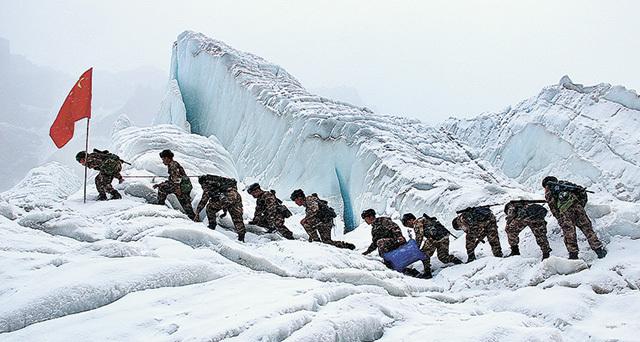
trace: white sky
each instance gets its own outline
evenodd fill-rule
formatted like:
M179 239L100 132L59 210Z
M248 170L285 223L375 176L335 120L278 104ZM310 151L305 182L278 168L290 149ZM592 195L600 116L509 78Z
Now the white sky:
M442 1L98 1L61 1L3 0L0 16L0 36L10 40L12 53L21 54L38 64L52 67L76 76L92 64L98 70L120 71L148 65L167 70L169 64L171 45L177 35L187 29L202 32L240 49L254 53L282 66L309 88L347 86L356 88L364 102L382 113L416 117L428 122L439 121L449 116L472 116L484 111L494 111L536 94L543 86L556 83L564 73L570 75L574 82L589 84L604 82L623 85L640 91L640 1L559 1L477 1L450 0Z

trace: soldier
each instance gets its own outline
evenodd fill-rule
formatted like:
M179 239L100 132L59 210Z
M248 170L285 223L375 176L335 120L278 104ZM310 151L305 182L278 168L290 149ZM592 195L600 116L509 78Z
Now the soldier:
M121 184L124 180L120 173L122 169L122 161L118 156L108 151L101 151L94 148L93 152L87 155L85 151L77 152L76 159L80 164L85 165L89 168L100 171L99 172L95 179L96 188L99 194L97 200L102 201L108 199L106 195L108 191L111 195L111 199L122 199L121 195L111 184L114 178L118 179Z
M247 192L256 199L256 207L253 220L248 223L251 224L267 228L268 232L278 231L284 238L291 240L293 239L293 233L284 225L285 219L291 216L291 212L282 203L282 201L275 196L275 191L263 191L258 183L254 183L248 187Z
M337 216L334 210L328 206L327 202L318 198L317 194L306 196L301 189L297 189L291 194L290 198L299 206L304 206L306 214L305 218L301 220L301 224L309 236L309 242L320 242L332 245L339 248L355 249L355 245L345 242L332 240L331 234L334 223L332 219Z
M228 178L214 175L199 176L198 180L203 190L202 197L196 210L195 221L199 221L199 214L206 205L206 210L209 223L208 227L213 230L216 226L216 215L218 211L223 210L230 213L238 237L238 241L244 242L246 231L243 220L243 207L241 197L237 190L237 183L235 179Z
M424 272L422 277L427 279L432 278L430 262L430 258L437 250L437 256L440 261L444 263L462 264L462 261L449 253L449 233L443 225L434 217L430 217L424 213L422 217L417 218L411 213L405 213L402 218L401 221L404 226L413 229L416 235L416 241L418 246L422 246L421 250L426 254L427 259L423 260Z
M403 245L406 241L399 226L388 217L376 217L376 213L374 209L366 209L361 214L361 218L368 224L372 226L372 242L363 255L367 255L377 249L380 256Z
M484 242L484 237L486 237L491 247L492 252L495 257L503 257L498 234L498 229L495 217L489 208L485 207L478 207L468 208L461 212L452 222L453 228L457 230L463 230L466 234L466 238L465 245L468 257L467 262L476 261L475 249L480 242Z
M158 189L158 205L165 205L166 197L171 193L175 194L188 217L193 220L195 217L191 202L190 194L192 187L191 181L180 164L173 159L174 155L173 152L167 149L160 152L160 156L164 165L167 165L168 169L169 179L161 183L153 185L153 187Z
M361 214L361 218L368 224L372 226L372 242L363 255L367 255L377 249L380 256L382 257L386 253L402 246L406 241L399 226L388 217L376 217L376 213L374 209L366 209ZM412 276L419 276L419 271L409 267L402 271L404 274ZM385 261L384 264L389 268L393 268Z
M569 182L563 181L558 181L557 177L548 176L543 179L542 184L545 191L545 198L553 215L557 220L563 233L565 244L569 253L569 259L578 259L578 246L576 232L577 225L586 237L591 249L594 250L599 258L604 258L607 252L602 243L598 238L593 228L592 223L585 211L584 207L587 202L587 196L586 189Z
M504 210L506 217L506 226L505 230L507 234L509 244L511 247L511 252L510 256L520 255L519 246L519 235L522 230L529 226L534 236L539 247L541 248L543 260L549 257L551 249L546 235L547 231L545 218L547 211L543 206L533 203L528 203L525 201L511 201L505 205Z

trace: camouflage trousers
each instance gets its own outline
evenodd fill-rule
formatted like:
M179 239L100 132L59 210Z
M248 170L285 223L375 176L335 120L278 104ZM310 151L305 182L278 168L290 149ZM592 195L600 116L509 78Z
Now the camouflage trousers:
M444 238L437 240L430 238L426 238L423 243L421 250L424 252L427 257L423 262L424 269L426 270L430 269L430 259L433 254L437 251L437 256L440 261L444 263L452 262L457 258L449 253L449 237L445 236Z
M274 230L280 233L284 237L289 239L293 238L293 234L285 225L285 219L282 215L277 215L271 220L267 220L261 221L256 223L256 225L266 228L270 233Z
M218 199L211 198L207 204L206 211L209 222L209 227L213 229L216 227L216 214L221 210L226 210L231 217L236 232L239 236L246 234L246 229L243 220L243 210L242 201L239 193L234 189L228 191Z
M159 184L158 189L158 204L164 205L167 197L170 194L175 194L180 204L184 210L186 215L191 219L195 219L195 214L192 206L191 201L190 193L178 192L180 189L180 184L172 184L168 182L164 182Z
M533 234L538 245L543 253L552 251L551 250L547 237L546 220L516 219L507 221L505 230L507 234L508 240L510 246L518 246L519 242L519 234L528 226L529 226Z
M328 222L314 222L303 225L303 227L309 236L309 242L321 242L327 244L332 245L339 248L354 249L356 247L352 244L347 242L341 241L336 241L332 239L331 234L333 226L333 221Z
M95 182L96 188L99 194L102 195L106 195L106 193L113 193L115 190L112 185L112 180L113 182L114 176L112 175L108 175L101 172L95 177Z
M591 249L595 250L603 247L603 244L598 238L593 228L591 220L588 217L583 207L578 204L574 204L574 205L561 214L557 217L558 223L562 230L565 244L569 253L578 253L579 250L577 241L576 226L580 228L580 229L586 237Z
M475 249L480 242L486 237L494 256L502 256L502 252L498 234L498 228L495 219L491 219L477 224L473 226L467 231L465 245L468 256L474 254Z

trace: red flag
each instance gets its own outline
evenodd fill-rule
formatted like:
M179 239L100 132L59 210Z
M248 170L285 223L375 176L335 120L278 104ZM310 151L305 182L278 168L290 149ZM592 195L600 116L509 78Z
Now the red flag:
M71 90L64 102L57 116L50 129L50 136L57 147L62 148L73 137L75 122L84 118L90 119L91 115L92 81L92 67L84 72Z

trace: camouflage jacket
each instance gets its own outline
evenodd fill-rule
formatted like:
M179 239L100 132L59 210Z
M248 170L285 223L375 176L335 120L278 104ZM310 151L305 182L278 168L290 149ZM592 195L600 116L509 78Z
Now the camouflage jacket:
M102 172L101 167L105 161L107 157L105 154L99 153L94 153L96 152L92 153L89 153L86 158L85 161L87 167L98 171ZM119 179L123 178L122 177L120 173L120 172L118 172L112 175L116 178Z
M262 191L262 192L257 199L255 212L253 220L256 224L260 225L263 224L267 225L274 222L276 218L279 214L279 203L276 197L272 192L268 191Z
M219 176L211 175L201 184L203 192L202 196L197 208L196 213L199 213L206 205L210 199L217 200L224 198L224 192L231 190L236 190L237 192L237 187L231 187L223 188L223 184L228 183L233 180L231 179Z
M186 173L182 167L177 161L173 160L174 161L171 161L169 165L167 165L168 169L168 173L169 177L168 182L173 184L178 185L182 182L182 179L186 177Z
M436 240L439 240L447 236L448 232L436 218L428 219L424 216L416 219L413 226L414 231L416 235L416 241L419 247L420 246L424 238L432 238Z
M371 232L372 236L372 243L365 252L365 254L370 253L377 248L377 244L378 240L387 238L395 240L397 244L402 244L406 242L406 240L402 234L401 228L388 217L377 217L372 224L372 228Z
M319 198L315 196L310 195L305 198L305 204L304 202L306 217L305 215L305 219L309 225L313 225L313 224L321 221L320 208Z

